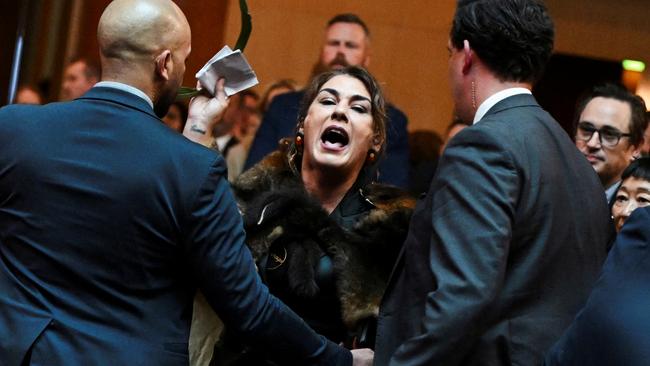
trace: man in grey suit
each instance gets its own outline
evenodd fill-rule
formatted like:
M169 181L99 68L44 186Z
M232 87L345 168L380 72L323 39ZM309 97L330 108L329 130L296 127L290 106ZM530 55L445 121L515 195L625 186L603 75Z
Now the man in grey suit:
M552 22L543 3L537 0L458 1L449 41L449 76L458 117L474 124L460 132L447 145L427 196L415 209L408 236L391 278L380 309L375 359L375 365L531 365L540 363L543 355L570 322L584 302L604 260L611 227L606 202L597 176L556 121L538 105L530 90L541 74L552 51L554 31Z

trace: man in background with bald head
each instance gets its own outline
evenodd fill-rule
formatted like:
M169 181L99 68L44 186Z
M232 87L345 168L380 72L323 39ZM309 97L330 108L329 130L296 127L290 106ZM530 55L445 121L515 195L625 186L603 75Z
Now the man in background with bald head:
M98 35L103 73L102 81L75 101L37 106L10 106L0 109L0 364L5 365L188 365L187 345L193 298L198 286L227 326L257 347L275 350L268 356L290 364L352 364L351 353L317 335L262 285L244 241L241 219L227 183L225 162L220 155L189 140L165 126L160 119L174 100L184 75L186 59L191 50L190 27L181 10L170 0L115 0L106 8L99 22ZM220 80L216 97L197 96L190 104L187 127L198 141L213 139L205 126L212 120L220 118L227 104Z

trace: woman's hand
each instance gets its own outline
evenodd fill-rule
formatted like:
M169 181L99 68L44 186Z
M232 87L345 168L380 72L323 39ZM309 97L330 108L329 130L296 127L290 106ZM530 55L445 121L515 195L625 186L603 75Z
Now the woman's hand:
M216 88L216 94L213 98L206 95L199 95L191 99L189 106L188 119L182 134L193 141L201 144L210 147L214 141L212 134L213 129L216 124L221 122L224 113L228 105L228 100L225 94L224 87L225 80L222 78L217 81ZM197 85L197 89L200 89L200 85Z

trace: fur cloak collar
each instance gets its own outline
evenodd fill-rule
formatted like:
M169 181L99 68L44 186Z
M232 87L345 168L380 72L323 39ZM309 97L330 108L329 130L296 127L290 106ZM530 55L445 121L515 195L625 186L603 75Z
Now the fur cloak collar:
M300 178L295 175L289 167L285 151L278 150L244 173L236 180L233 187L242 213L247 234L247 243L257 263L267 255L272 244L278 240L299 244L290 246L299 253L292 253L292 257L301 259L289 264L289 288L301 296L313 296L318 290L314 277L314 262L324 252L332 258L336 279L337 292L342 308L343 323L353 331L359 320L378 315L379 304L394 264L406 236L415 200L397 188L378 184L371 184L358 191L369 204L370 210L351 227L344 228L334 222L318 202L307 193Z

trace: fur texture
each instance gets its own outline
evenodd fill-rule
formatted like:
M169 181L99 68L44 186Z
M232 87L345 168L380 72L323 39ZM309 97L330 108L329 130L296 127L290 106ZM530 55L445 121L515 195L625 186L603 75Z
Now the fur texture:
M309 297L318 293L319 289L315 281L314 266L324 251L332 258L337 280L336 284L344 322L349 329L354 329L360 320L377 315L380 301L386 286L389 276L406 235L415 200L397 188L375 184L371 184L361 190L361 194L374 207L351 228L345 229L336 224L318 202L307 193L300 178L293 173L288 165L285 151L280 150L271 154L256 166L241 175L233 186L242 212L247 233L247 242L256 261L267 255L271 244L281 241L293 259L288 265L289 288L297 295Z

